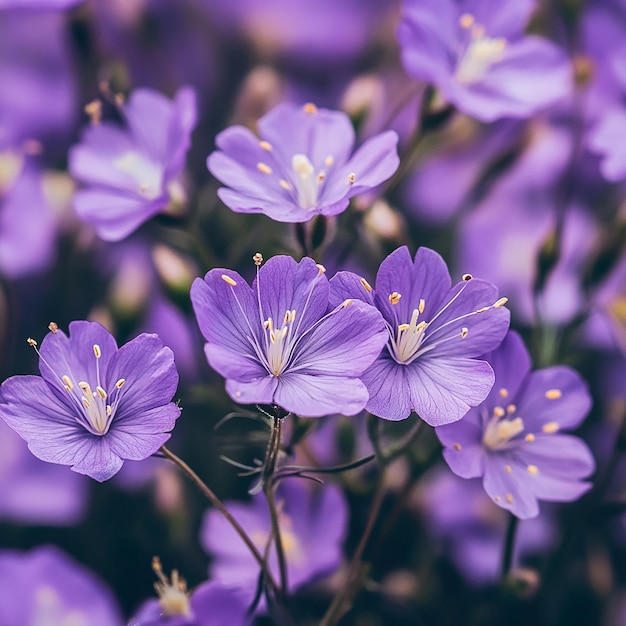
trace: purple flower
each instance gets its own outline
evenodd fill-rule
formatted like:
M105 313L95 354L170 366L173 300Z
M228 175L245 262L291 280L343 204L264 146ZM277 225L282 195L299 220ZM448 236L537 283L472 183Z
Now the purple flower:
M160 582L155 585L160 599L145 602L129 623L129 626L244 626L252 621L247 617L247 606L245 597L240 589L225 586L213 581L208 581L200 585L191 593L187 591L186 582L178 574L176 570L172 571L171 580L164 575L157 559L157 566L153 565Z
M247 128L240 126L230 127L217 136L216 143L219 150L208 156L207 165L212 174L228 187L218 189L219 198L233 211L247 213L263 213L275 220L285 222L305 222L318 213L329 216L339 214L347 208L349 199L382 183L396 171L399 161L396 149L398 138L396 132L388 131L371 138L352 155L355 136L349 117L344 112L319 109L310 104L300 107L283 102L258 121L260 140Z
M576 437L559 433L563 429L571 429L579 425L589 411L591 400L586 385L576 372L565 366L555 366L530 373L530 358L519 335L511 331L498 349L485 356L493 366L496 376L494 388L483 404L472 410L460 422L435 429L444 447L444 456L452 471L463 478L482 477L485 490L495 503L522 519L534 517L539 513L538 500L571 501L580 497L591 485L582 480L594 471L594 460L586 444Z
M321 575L331 573L337 569L342 559L342 546L347 530L347 506L341 490L327 483L322 487L313 486L301 480L288 480L282 483L277 493L281 534L287 565L288 586L293 590ZM205 515L201 533L201 543L212 557L211 566L212 577L224 584L240 586L247 589L252 597L259 573L259 566L245 545L218 511L211 509ZM255 543L261 553L265 553L271 534L271 521L265 498L261 494L254 497L250 503L233 502L227 503L229 509ZM277 580L279 571L275 549L272 543L269 559L269 568Z
M24 441L0 420L0 508L0 519L7 519L26 524L69 525L78 523L85 516L87 505L87 479L72 472L67 467L53 466L45 464L30 453Z
M444 468L440 466L428 474L420 484L420 498L428 527L434 538L444 545L447 553L467 579L476 584L494 582L498 578L503 541L506 530L508 513L491 502L478 479L462 480ZM532 554L540 553L547 549L555 538L555 525L550 516L542 515L519 525L516 539L514 564Z
M126 237L146 221L167 207L170 201L179 202L185 198L179 179L184 167L191 134L196 122L196 94L188 87L178 91L173 101L154 91L147 89L138 89L133 92L127 104L119 108L125 124L124 128L108 122L91 124L83 134L82 142L71 149L69 156L70 173L85 187L76 193L74 205L77 215L94 226L99 237L108 241L117 241Z
M156 335L142 334L118 349L114 337L98 323L77 320L70 324L70 337L56 329L45 337L40 350L40 376L14 376L5 381L0 388L0 417L27 442L32 453L43 461L72 466L73 470L102 482L119 471L124 459L139 460L147 458L168 440L180 409L170 401L177 388L178 380L172 353Z
M91 626L123 626L122 618L110 591L94 574L77 563L55 547L45 546L24 553L8 550L0 551L0 625L5 626L87 624Z
M64 9L78 4L84 0L0 0L0 9L16 8L25 9Z
M57 221L52 210L44 196L42 173L37 166L17 153L9 151L0 154L0 273L12 278L18 278L34 272L49 268L54 261L57 232Z
M207 340L205 352L210 365L227 379L226 390L235 401L245 404L278 404L286 410L305 416L316 417L337 413L353 415L363 409L368 397L367 389L358 378L380 352L386 337L383 321L377 311L363 302L347 300L329 309L329 286L323 268L307 257L298 263L289 256L275 256L261 267L251 288L234 270L214 269L208 272L203 280L196 278L191 289L191 299L201 332Z
M433 84L440 90L444 98L466 113L486 122L505 117L525 118L565 98L571 92L571 68L566 55L555 45L539 37L525 36L523 32L534 4L531 0L405 0L403 19L398 30L398 37L402 51L402 59L407 72L413 77Z
M366 410L384 419L399 420L407 418L413 409L430 425L437 426L458 420L472 407L483 401L494 383L493 371L487 362L475 358L488 349L496 348L506 333L509 325L509 311L503 307L507 298L498 299L496 286L465 274L464 280L453 287L446 264L437 253L427 248L419 248L413 261L406 246L391 253L382 263L377 274L375 290L364 279L350 272L339 272L331 281L331 302L348 297L361 299L377 307L383 315L388 332L386 347L361 377L371 395Z

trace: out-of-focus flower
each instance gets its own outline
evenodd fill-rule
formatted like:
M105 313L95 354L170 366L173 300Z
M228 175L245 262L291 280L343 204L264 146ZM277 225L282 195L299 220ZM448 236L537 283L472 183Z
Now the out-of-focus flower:
M81 143L72 148L69 155L70 172L85 187L76 193L74 204L77 215L94 226L99 237L108 241L117 241L126 237L149 219L166 208L170 201L180 202L184 194L179 179L184 167L186 154L190 144L191 133L196 123L196 94L188 87L178 91L173 101L154 91L147 89L136 89L131 95L128 102L119 108L125 124L124 128L110 122L92 123L84 132Z
M572 91L571 68L566 55L555 45L540 37L523 34L534 3L530 0L405 0L403 19L397 31L404 65L410 76L433 84L440 90L443 97L464 112L486 122L505 117L527 118L565 98Z
M0 420L0 508L0 519L12 520L24 524L68 525L78 523L86 513L87 497L86 489L88 480L64 467L46 465L29 452L24 441Z
M396 148L398 137L394 131L388 131L369 139L353 154L355 135L350 119L344 112L319 109L310 103L302 107L283 102L258 121L259 139L249 130L241 126L230 127L216 137L217 150L208 157L207 165L212 174L228 187L218 189L219 198L233 211L247 213L263 213L275 220L285 222L305 222L316 214L335 215L345 210L351 198L384 182L396 171L399 161Z
M383 315L388 333L387 344L377 359L361 377L368 389L370 398L366 406L367 410L383 419L398 420L407 418L413 409L427 423L434 426L456 421L486 398L494 382L493 370L486 361L474 358L498 346L509 327L509 312L504 306L506 298L498 298L497 288L490 283L467 276L453 288L447 267L440 255L427 248L419 248L413 261L407 248L402 246L387 257L380 266L374 288L364 279L350 272L339 272L331 281L331 303L346 298L360 299L377 307Z
M459 422L437 428L436 432L444 447L444 456L452 471L463 478L482 477L485 490L494 502L522 519L534 517L539 513L538 500L559 501L574 501L589 489L591 484L582 480L594 472L595 462L587 445L577 437L559 433L563 429L571 429L579 425L590 409L591 401L586 385L576 372L566 366L555 366L530 373L530 358L519 335L511 331L498 349L484 357L492 364L496 375L495 387L483 404L473 409Z
M286 410L303 416L318 417L335 413L354 415L363 409L369 395L359 377L378 355L386 340L386 334L382 318L374 308L360 301L346 300L329 309L329 285L323 269L307 256L298 263L289 256L275 256L260 268L251 288L237 272L225 269L212 269L203 279L195 279L191 291L191 299L201 332L207 340L205 352L210 365L227 379L226 390L234 401L245 404L277 404Z
M21 9L65 9L78 4L84 0L0 0L0 9L18 8Z
M579 312L585 298L581 285L581 274L586 257L593 247L597 227L589 213L583 210L587 200L580 191L590 195L594 185L585 162L579 162L573 171L568 171L570 155L574 148L571 133L561 128L540 125L535 128L524 153L512 169L496 181L490 193L476 208L461 218L456 249L456 266L493 282L509 296L513 315L525 323L532 324L538 311L544 321L564 324ZM533 294L539 256L543 247L552 245L558 256L539 294ZM566 206L559 207L555 201L565 175L571 182L574 192ZM561 220L561 232L557 233L558 220Z
M387 24L386 16L391 17L398 0L344 0L340 3L333 0L301 0L295 3L291 0L267 0L261 4L253 0L201 0L210 18L211 23L217 26L221 33L244 35L252 43L260 55L271 58L280 57L282 62L292 66L305 67L309 71L320 71L320 66L327 70L351 64L376 40L376 34Z
M428 527L466 578L477 585L495 581L499 575L502 548L507 524L507 513L493 504L485 493L480 480L462 480L444 468L440 468L429 474L419 486L419 501L422 506ZM554 523L549 516L541 515L520 525L517 532L513 562L517 563L527 555L540 552L548 547L554 538Z
M111 593L100 579L58 549L51 546L44 546L25 553L10 550L0 551L0 585L2 589L0 596L0 623L4 626L66 625L79 626L123 626L122 617Z
M32 453L43 461L72 466L73 470L102 482L120 470L124 459L141 460L153 454L169 437L180 410L171 400L177 388L178 378L171 350L163 345L157 335L142 334L118 349L115 338L98 323L82 321L70 323L70 337L55 327L43 340L40 352L40 376L14 376L5 381L0 388L0 417L27 442Z
M42 173L36 165L14 151L0 152L0 273L12 278L18 278L50 266L54 258L57 229L56 217L44 196L42 184Z
M213 581L204 582L190 593L187 589L185 580L174 570L169 578L162 572L160 561L155 558L152 566L160 581L154 585L160 599L145 602L129 623L129 626L244 626L250 623L250 619L246 617L247 609L244 595L240 589L225 586Z
M47 150L55 146L53 141L67 134L77 112L75 101L76 93L64 16L59 13L11 10L2 13L0 21L0 96L0 150L17 149L25 142L33 139L42 143Z
M320 488L314 487L300 479L289 479L280 485L277 494L281 535L287 566L287 574L289 589L294 590L322 575L331 573L337 569L342 559L342 546L347 530L347 506L341 490L329 483ZM205 515L201 533L201 542L207 552L212 556L211 567L212 576L222 584L243 587L252 597L259 574L259 566L245 545L217 510L209 510ZM250 503L231 502L226 505L263 555L270 541L271 531L271 521L265 498L261 495L253 498ZM275 548L272 541L269 558L269 569L277 579L279 571Z

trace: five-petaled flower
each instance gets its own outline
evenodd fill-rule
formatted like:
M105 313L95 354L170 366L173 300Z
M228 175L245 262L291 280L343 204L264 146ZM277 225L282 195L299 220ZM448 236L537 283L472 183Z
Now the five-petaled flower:
M149 219L167 207L170 202L179 203L185 200L180 180L196 119L196 95L191 88L183 88L178 91L173 101L151 89L136 89L119 111L125 126L99 121L99 107L92 111L94 122L84 131L81 142L70 150L69 159L70 173L84 186L75 194L74 207L79 217L94 226L99 237L108 241L118 241L127 237Z
M353 415L362 410L368 399L367 388L358 378L378 355L386 340L386 333L382 318L376 309L360 301L347 299L329 308L329 284L322 267L306 256L298 263L289 256L275 256L260 268L251 288L237 272L225 269L213 269L202 279L196 279L192 285L191 298L201 332L207 340L205 352L210 365L227 379L226 390L235 401L246 404L276 404L287 410L304 416L315 417L337 413ZM257 268L261 261L260 255L254 255Z
M403 420L414 410L430 425L437 426L458 420L472 407L483 401L493 386L494 374L488 362L474 358L500 344L508 329L510 314L504 306L507 298L499 298L496 287L490 283L465 275L460 283L452 287L449 272L443 259L435 252L427 248L419 248L413 261L407 248L402 247L390 254L380 266L374 288L364 279L350 272L339 272L331 281L331 303L348 298L358 298L376 306L383 315L388 332L386 346L372 366L361 376L371 396L365 408L375 415L388 420Z
M572 90L571 66L565 53L555 45L540 37L523 34L534 4L534 0L404 0L403 19L398 30L403 62L408 73L415 78L432 83L440 90L443 97L464 112L486 122L505 117L525 118L564 99Z
M142 334L118 349L114 337L98 323L83 321L70 322L68 337L53 324L39 351L41 376L13 376L0 385L0 417L27 442L32 453L41 460L71 466L74 471L87 475L99 481L104 481L119 471L125 459L142 460L156 452L169 438L181 410L171 401L179 382L172 351L164 346L156 334ZM32 338L28 343L37 346Z
M445 447L444 456L452 471L463 478L482 477L485 490L495 503L523 519L534 517L539 513L538 500L571 501L581 496L591 486L584 479L594 471L595 463L588 446L575 436L563 434L559 431L577 427L589 411L592 401L584 382L575 371L565 366L555 366L532 372L529 355L519 335L511 331L497 350L484 356L493 366L496 377L494 388L486 400L457 423L437 428L436 433Z
M374 187L388 179L397 169L399 162L396 148L398 137L394 131L387 131L369 139L352 155L355 133L349 118L344 112L316 108L312 103L300 107L283 102L258 121L260 139L244 126L233 126L220 133L216 139L217 150L208 157L207 165L211 173L227 186L218 190L219 197L232 211L247 213L263 213L274 220L284 222L305 222L317 214L329 216L339 214L347 208L350 198Z

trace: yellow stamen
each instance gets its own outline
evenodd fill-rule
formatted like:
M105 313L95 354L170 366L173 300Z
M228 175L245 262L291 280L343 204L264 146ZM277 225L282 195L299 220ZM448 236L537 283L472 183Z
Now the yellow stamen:
M223 281L232 286L236 286L237 285L236 281L229 276L224 274L222 274L221 277Z
M96 358L99 359L101 358L101 350L99 345L98 344L94 344L93 347L93 351Z
M388 296L389 302L393 305L397 305L399 302L402 296L399 292L395 291Z
M352 172L348 176L348 180L349 184L354 184L356 180L356 174Z
M474 16L468 13L465 13L461 15L459 19L459 23L462 28L467 29L471 28L475 21L475 20Z
M253 257L253 261L256 266L260 266L263 262L263 257L261 253L257 252L258 253L255 253Z
M461 451L462 449L462 448L461 444L457 443L456 442L453 446L456 451Z
M53 333L57 333L59 328L57 323L51 321L48 326L48 329Z
M371 293L373 289L372 288L371 286L365 278L360 278L360 282L364 289L369 293Z
M119 389L125 384L126 380L127 379L121 378L115 383L115 387Z
M327 156L325 160L325 164L327 167L331 167L332 166L334 162L334 158L330 155L328 156Z
M466 273L462 275L462 280L466 282L470 281L473 277L472 274L468 273Z
M544 424L542 428L542 431L547 434L552 434L558 432L560 428L560 425L556 422L549 422L545 424Z
M270 151L272 150L272 145L268 142L263 140L259 142L259 146L264 150L269 152Z
M528 473L532 475L536 475L538 473L538 469L537 466L533 465L528 465L527 468Z
M502 297L494 303L493 307L497 309L498 308L500 308L507 304L508 300L508 298L506 297Z
M513 502L513 498L512 494L506 494L505 498L506 500L509 504Z
M67 391L71 391L73 388L73 384L71 380L68 375L62 375L62 380L64 384Z
M552 400L558 399L562 397L562 393L561 390L557 389L551 389L547 391L546 390L545 396L547 399Z
M508 390L505 388L501 388L498 393L502 398L506 398L508 395Z
M317 107L312 103L308 103L304 105L304 112L310 115L315 115L318 111Z
M282 188L288 191L291 191L292 189L291 185L285 180L284 179L280 179L279 184Z
M469 329L467 327L463 327L461 331L461 338L463 339L467 337L469 333Z
M525 440L528 442L533 442L535 439L535 435L531 433L529 433L525 436Z
M510 474L512 471L512 470L511 466L507 464L506 466L505 464L505 471Z
M257 168L260 172L268 175L272 173L272 168L266 164L262 162L257 163Z

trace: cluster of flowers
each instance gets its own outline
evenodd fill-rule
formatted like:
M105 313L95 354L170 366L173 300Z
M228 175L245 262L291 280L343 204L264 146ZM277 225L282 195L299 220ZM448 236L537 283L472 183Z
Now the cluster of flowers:
M436 467L419 486L416 509L470 580L492 580L508 518L501 572L505 579L521 550L540 551L554 543L556 520L540 512L540 502L575 502L591 488L596 462L588 443L575 433L593 408L588 382L569 363L589 370L572 348L605 351L599 396L623 400L626 368L626 221L623 208L626 152L614 138L625 129L623 52L626 12L617 0L599 0L576 16L585 38L575 58L529 23L548 24L533 0L354 0L296 9L286 0L271 0L262 10L247 0L182 2L179 8L145 0L125 9L99 0L0 0L0 73L12 87L0 95L0 470L0 516L23 523L76 524L86 515L86 477L135 487L158 475L157 509L184 517L184 496L161 456L191 476L215 507L205 512L198 540L210 558L209 577L191 590L177 570L166 576L157 557L153 561L158 599L129 602L132 626L244 626L261 614L289 624L289 594L339 571L322 624L336 624L364 581L358 566L377 518L369 519L350 565L343 567L343 549L356 518L347 483L314 485L318 472L338 473L358 468L362 461L343 463L335 444L345 416L365 461L377 459L381 485L370 510L379 512L393 463L400 456L410 468L398 506L406 506L417 478L442 457L453 475ZM43 546L28 552L0 549L1 626L120 626L122 613L105 584L57 548ZM219 499L192 469L166 447L177 423L190 422L201 397L214 415L233 403L271 427L266 460L239 468L256 479L248 501ZM192 35L205 12L222 32L214 38L245 38L253 54L282 70L290 85L265 92L259 87L279 78L265 66L249 72L233 117L212 134L206 110L211 86L188 61L204 52L205 38ZM112 88L123 74L110 59L79 140L74 117L75 84L64 30L71 19L75 47L85 45L85 66L98 48L119 50L136 85L125 97ZM398 4L402 10L393 27L400 57L383 77L359 77L340 98L312 87L335 63L338 83L365 59L372 27L387 20ZM62 312L43 340L27 339L39 358L39 375L11 375L28 367L12 356L8 324L32 334L40 311ZM158 49L139 52L126 32L161 30ZM618 468L622 432L595 496L601 498ZM446 259L422 242L429 240L450 250L455 265L471 270L453 281ZM424 422L434 430L429 455L419 455L413 437ZM607 401L597 439L615 431ZM515 553L515 520L536 519L536 526L526 526ZM56 303L48 293L47 281L68 290ZM401 442L392 423L406 421L409 438ZM206 363L226 381L215 390ZM338 16L359 21L345 30ZM357 433L366 413L369 435ZM64 173L50 171L50 163L67 165ZM207 163L194 170L194 152ZM330 105L316 107L311 92ZM366 492L372 475L360 473ZM291 440L282 445L283 422ZM342 42L328 51L330 37Z

